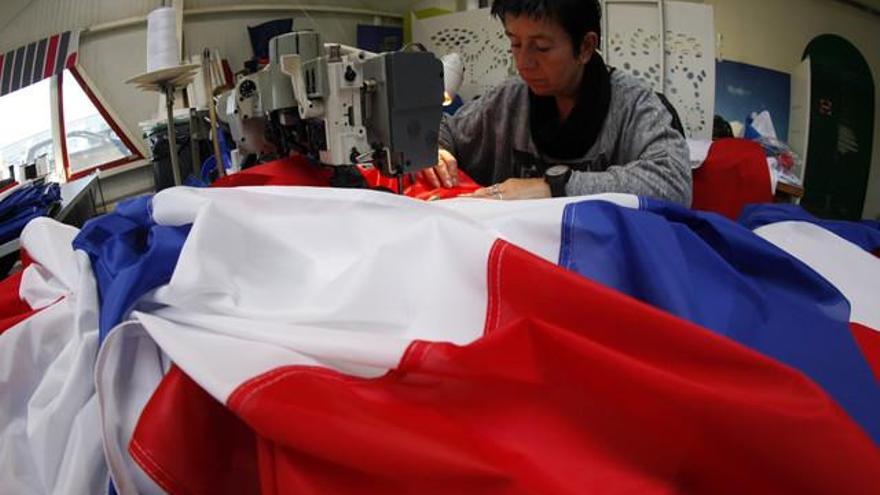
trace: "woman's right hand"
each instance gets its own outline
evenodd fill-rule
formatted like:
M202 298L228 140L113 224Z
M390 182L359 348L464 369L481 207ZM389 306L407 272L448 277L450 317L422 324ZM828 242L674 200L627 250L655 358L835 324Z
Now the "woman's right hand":
M447 150L440 148L438 152L438 163L434 166L421 171L424 178L436 188L442 187L451 188L458 185L458 166L456 158Z

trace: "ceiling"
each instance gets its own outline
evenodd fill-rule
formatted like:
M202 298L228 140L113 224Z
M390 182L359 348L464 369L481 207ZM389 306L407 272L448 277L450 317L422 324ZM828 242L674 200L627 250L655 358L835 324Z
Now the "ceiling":
M0 34L6 26L13 22L19 13L31 3L38 0L2 0L0 3ZM880 0L826 0L824 1L835 2L858 3L871 7L880 13ZM392 5L416 3L413 1L394 1ZM294 0L292 0L291 3L298 3ZM386 2L375 2L381 4ZM388 9L387 5L384 9Z
M13 21L20 11L21 12L32 0L3 0L0 4L0 34L6 26Z

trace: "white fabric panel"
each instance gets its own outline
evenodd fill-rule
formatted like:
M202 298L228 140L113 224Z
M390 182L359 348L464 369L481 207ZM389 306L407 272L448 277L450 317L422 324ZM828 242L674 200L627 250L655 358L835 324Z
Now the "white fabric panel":
M150 307L150 315L140 312L132 314L163 350L195 380L222 402L245 380L286 364L325 366L357 376L379 377L395 366L411 342L418 339L466 344L481 335L486 314L486 258L494 240L501 237L556 263L559 250L562 212L568 203L601 199L637 209L638 197L613 194L539 201L502 202L466 199L428 203L375 191L285 187L214 189L174 188L158 194L153 203L154 220L163 225L194 224L170 283L140 303ZM338 351L340 341L350 342L349 351L341 357Z
M42 308L54 302L59 298L68 294L72 290L77 288L83 275L78 256L74 254L71 244L78 233L78 229L44 218L38 218L28 224L20 236L21 246L40 266L27 268L24 272L20 289L20 296L33 308ZM90 264L87 268L91 274Z
M809 266L836 287L849 300L852 310L850 320L880 332L880 260L856 245L812 223L791 221L771 224L753 230L756 234L774 244Z
M164 353L218 400L225 403L232 392L247 380L283 366L304 365L324 367L361 377L378 377L396 367L408 347L417 339L467 344L482 335L487 301L486 261L493 242L500 236L555 262L559 252L560 220L566 204L583 200L608 200L627 207L638 207L637 196L611 195L541 201L501 202L466 199L429 203L375 191L285 187L210 189L177 188L164 191L153 200L153 219L166 225L194 224L170 283L143 297L132 313L132 321L114 328L101 351L96 369L107 456L113 478L122 492L158 493L158 489L130 458L126 450L140 412L163 375L160 353ZM134 361L136 368L128 374L120 371Z
M151 305L150 314L132 314L176 363L221 402L246 379L283 365L306 364L330 367L360 376L377 376L396 366L411 341L421 339L466 344L482 335L487 301L486 259L497 236L470 218L429 203L375 191L285 187L215 190L176 188L159 193L152 204L155 221L172 225L194 223L171 281L142 303ZM351 342L348 353L340 356L338 350L341 341ZM334 359L328 361L326 349L335 348Z
M639 208L639 198L635 195L611 193L588 196L516 201L499 201L462 198L435 202L434 204L457 212L482 224L487 228L493 230L501 238L541 257L553 263L558 263L561 238L561 220L565 206L575 203L598 200L611 202L620 206L635 209Z
M74 253L69 242L74 229L46 219L38 219L28 225L22 235L22 245L42 267L30 266L23 276L20 292L33 307L45 309L0 334L0 439L0 493L59 493L100 493L106 487L107 473L103 459L94 398L94 362L97 351L97 293L88 258L84 253Z
M97 359L95 377L100 416L99 428L102 433L104 452L110 475L119 494L159 494L164 492L133 460L128 452L128 446L143 409L165 374L165 361L159 348L136 322L123 323L108 335L102 346Z

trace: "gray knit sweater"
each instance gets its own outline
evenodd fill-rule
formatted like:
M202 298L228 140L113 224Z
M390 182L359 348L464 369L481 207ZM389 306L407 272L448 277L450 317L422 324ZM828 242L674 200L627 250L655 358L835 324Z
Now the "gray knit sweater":
M691 203L692 182L688 148L685 139L671 127L671 115L651 89L635 78L618 70L611 72L611 101L608 115L595 143L585 156L578 160L558 160L538 152L530 134L528 88L520 77L511 78L478 99L465 105L453 117L444 117L440 127L440 146L449 151L458 159L459 166L481 184L486 185L519 176L523 157L535 157L544 163L564 163L572 165L575 170L566 188L568 196L609 192L628 193L672 201L687 206Z

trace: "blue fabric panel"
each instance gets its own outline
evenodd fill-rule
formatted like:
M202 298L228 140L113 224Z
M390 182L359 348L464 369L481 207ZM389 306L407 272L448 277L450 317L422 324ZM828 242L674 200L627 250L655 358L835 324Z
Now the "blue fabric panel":
M564 213L560 265L591 279L716 332L801 371L825 389L869 434L880 444L880 390L849 329L850 305L837 290L807 266L745 228L716 214L696 212L672 204L642 199L642 210L622 208L607 202L591 201L569 205Z
M99 323L101 343L105 339L110 330L117 325L140 297L151 290L166 284L170 279L176 265L184 242L190 230L190 226L173 227L156 225L151 216L151 197L141 197L119 204L115 212L90 220L75 239L73 245L75 249L81 249L89 255L96 278L101 304Z

